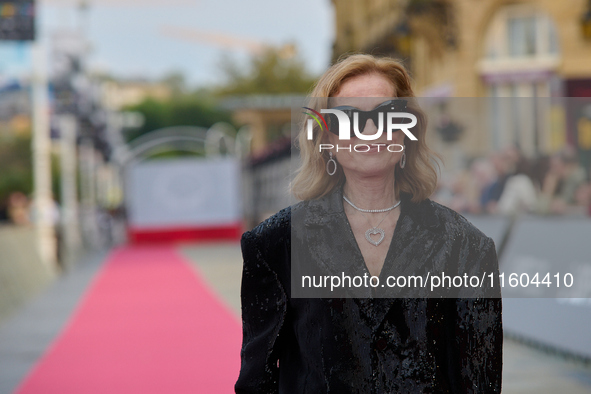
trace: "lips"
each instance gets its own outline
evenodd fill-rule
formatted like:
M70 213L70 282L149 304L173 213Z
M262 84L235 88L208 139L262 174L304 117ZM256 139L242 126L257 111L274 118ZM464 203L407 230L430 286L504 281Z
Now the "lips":
M379 152L385 151L387 148L387 146L386 145L382 146L372 145L370 145L370 149L366 152L369 153L377 153L379 147Z

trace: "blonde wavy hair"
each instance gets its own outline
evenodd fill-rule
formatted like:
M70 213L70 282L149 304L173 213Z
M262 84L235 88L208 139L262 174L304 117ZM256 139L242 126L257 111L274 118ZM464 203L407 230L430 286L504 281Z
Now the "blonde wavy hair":
M316 110L327 107L329 97L334 97L347 80L356 76L376 73L384 76L392 83L397 97L408 98L407 111L413 113L417 118L417 124L413 129L413 134L417 137L417 141L405 145L406 157L405 169L395 166L395 190L396 198L400 199L400 192L410 193L413 202L419 202L430 197L436 188L437 178L436 160L440 157L429 149L426 143L426 132L427 120L425 115L413 99L415 95L411 87L411 80L405 68L398 60L387 57L377 57L365 54L354 54L340 59L325 72L316 83L310 95L309 105ZM303 200L317 199L330 193L346 179L340 165L333 176L329 176L326 171L326 166L329 156L327 152L320 153L319 146L323 141L325 130L315 127L312 140L307 140L307 135L302 124L297 140L300 151L302 163L292 183L292 192L296 198Z

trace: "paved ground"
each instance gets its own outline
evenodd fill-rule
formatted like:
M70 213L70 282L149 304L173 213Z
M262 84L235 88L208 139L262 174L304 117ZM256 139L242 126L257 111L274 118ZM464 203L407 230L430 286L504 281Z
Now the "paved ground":
M62 329L94 276L104 260L106 252L88 255L71 270L60 277L39 296L0 324L0 394L8 394L12 392Z
M542 351L505 338L503 374L503 394L576 394L591 393L591 366L570 360L566 360L563 356L551 355Z
M21 226L9 225L0 223L0 323L32 299L39 295L55 278L55 273L42 263L37 254L36 248L30 246L35 244L35 228L31 226Z
M106 253L99 253L85 258L70 272L58 280L40 297L0 324L0 394L10 394L62 328L104 259ZM591 365L586 365L534 349L506 338L504 353L504 394L550 394L563 393L574 394L591 393ZM235 243L209 245L184 245L178 249L192 262L195 268L202 274L233 312L239 316L240 310L239 293L242 261L239 245Z
M242 263L242 256L239 243L218 243L220 244L190 246L192 245L181 246L179 249L184 256L194 263L194 266L198 271L208 282L216 292L238 317L241 315L240 294Z

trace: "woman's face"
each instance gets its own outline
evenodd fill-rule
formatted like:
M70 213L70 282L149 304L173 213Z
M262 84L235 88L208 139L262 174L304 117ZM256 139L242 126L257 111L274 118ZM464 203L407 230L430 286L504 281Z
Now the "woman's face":
M361 140L352 132L350 140L339 140L338 136L329 132L325 134L329 141L335 148L331 150L338 163L343 169L346 175L355 173L356 175L365 177L384 176L393 174L395 166L401 160L402 152L389 152L386 146L392 144L404 145L404 133L399 130L393 132L391 141L387 141L386 124L386 116L384 113L384 132L377 140ZM331 100L331 107L336 107L342 105L352 106L364 111L372 110L390 98L397 97L396 92L392 84L385 76L375 73L356 76L347 80L341 87L335 98ZM359 124L359 131L364 127L363 134L371 135L376 133L378 127L369 118L365 125ZM371 149L366 152L355 152L353 146L361 144L369 145ZM390 147L394 151L398 151L401 147ZM384 144L378 148L371 144ZM335 150L338 144L340 151ZM347 149L351 146L351 152ZM358 100L354 98L365 98Z

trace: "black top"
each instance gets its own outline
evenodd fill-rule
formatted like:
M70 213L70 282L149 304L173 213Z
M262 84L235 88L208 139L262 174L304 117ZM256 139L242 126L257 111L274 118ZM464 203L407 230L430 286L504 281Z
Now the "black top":
M335 245L333 253L325 259L326 269L337 268L340 261L359 260L361 255L346 218L342 204L342 190L338 190L324 198L303 202L281 211L243 235L241 244L244 260L241 295L242 299L243 338L241 371L235 387L236 393L495 393L501 392L502 358L502 343L501 298L291 298L292 215L303 210L314 214L304 221L310 225L308 238L323 243L322 234L329 230L333 238L349 244ZM498 273L498 263L493 241L483 234L458 213L429 200L413 204L408 195L402 195L401 212L381 275L389 275L405 264L418 264L417 259L430 268L444 265L451 261L465 271ZM359 273L367 270L361 262Z

